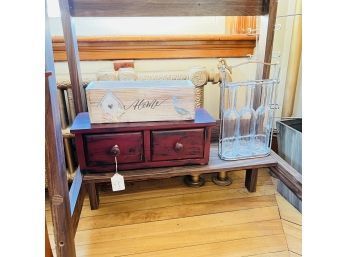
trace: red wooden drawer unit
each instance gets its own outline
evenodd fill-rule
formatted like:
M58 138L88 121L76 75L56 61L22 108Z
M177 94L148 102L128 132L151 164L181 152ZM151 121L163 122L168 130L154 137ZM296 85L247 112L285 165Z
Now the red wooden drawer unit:
M88 113L81 113L76 117L70 131L75 134L76 144L79 162L81 170L94 172L103 171L113 171L115 168L115 154L117 154L118 166L119 170L125 170L145 168L186 165L191 164L207 164L209 160L211 129L215 124L215 120L203 109L201 108L196 110L196 118L192 121L142 122L106 124L91 124Z

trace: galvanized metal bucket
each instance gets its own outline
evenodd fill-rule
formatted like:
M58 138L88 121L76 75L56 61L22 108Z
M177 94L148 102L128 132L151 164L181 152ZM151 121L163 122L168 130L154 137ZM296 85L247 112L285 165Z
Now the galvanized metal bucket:
M294 119L289 119L278 121L276 125L278 132L277 136L278 146L278 155L286 161L295 169L302 175L302 118L292 118ZM297 209L302 213L302 202L282 181L278 181L277 189L280 194L284 197Z

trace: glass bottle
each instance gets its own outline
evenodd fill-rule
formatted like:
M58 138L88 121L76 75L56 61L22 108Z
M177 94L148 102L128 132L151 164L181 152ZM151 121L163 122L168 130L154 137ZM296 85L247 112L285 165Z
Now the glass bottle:
M268 122L269 120L270 108L272 92L272 84L265 84L263 87L262 93L261 102L260 106L257 108L256 113L256 126L255 130L257 135L259 134L263 134L265 129L269 126Z
M272 120L271 118L272 116L270 107L272 99L273 91L273 84L269 83L270 84L264 84L263 86L261 102L260 106L257 108L256 113L256 122L255 129L256 133L255 140L255 146L258 152L259 151L267 150L268 145L270 138L269 134L270 136L272 125Z
M253 102L255 85L248 85L247 90L245 106L241 109L240 114L240 149L241 155L252 155L253 153L253 140L255 136L255 127L256 115L255 111L252 106Z
M233 87L228 89L228 104L227 109L224 113L223 118L223 137L226 138L230 138L236 136L236 132L239 132L239 114L236 108L236 96L237 88L238 87L234 86Z

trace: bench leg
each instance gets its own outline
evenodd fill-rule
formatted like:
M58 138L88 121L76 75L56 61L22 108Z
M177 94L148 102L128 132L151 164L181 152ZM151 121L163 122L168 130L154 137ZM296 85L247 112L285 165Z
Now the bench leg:
M184 177L184 181L187 186L194 187L200 187L204 185L205 181L205 179L199 175L188 175Z
M99 208L99 192L96 184L94 183L86 183L86 187L88 192L90 203L91 210L95 210Z
M216 185L223 186L227 186L231 184L232 183L232 179L227 175L227 171L224 171L216 173L212 176L212 180Z
M258 175L258 169L247 169L246 171L245 182L245 186L248 190L250 192L256 192L257 179Z

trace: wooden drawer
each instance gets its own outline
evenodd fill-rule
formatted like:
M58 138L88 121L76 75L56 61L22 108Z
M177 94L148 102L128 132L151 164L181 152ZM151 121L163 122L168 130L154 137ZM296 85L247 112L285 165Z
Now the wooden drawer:
M198 129L172 130L160 131L152 131L151 136L151 157L152 161L174 160L181 159L190 159L203 158L204 152L204 128L200 128Z
M86 163L88 166L105 165L110 165L115 163L115 156L110 150L116 145L118 145L120 152L117 158L119 164L126 163L135 163L143 161L143 137L141 132L133 132L131 133L122 133L100 134L95 134L85 135L84 138L86 153Z

